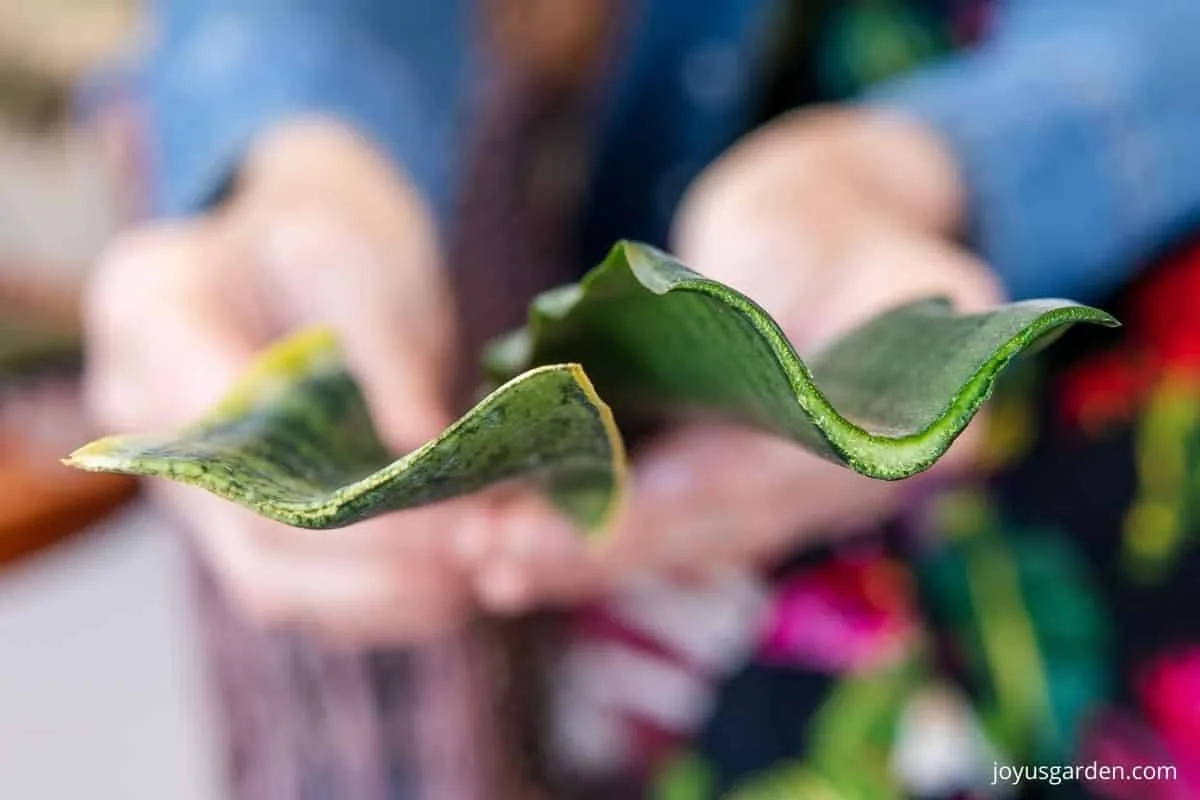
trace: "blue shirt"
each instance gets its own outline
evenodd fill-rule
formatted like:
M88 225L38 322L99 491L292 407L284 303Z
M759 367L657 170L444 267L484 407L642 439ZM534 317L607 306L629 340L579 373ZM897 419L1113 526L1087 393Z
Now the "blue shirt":
M1200 49L1193 38L1200 25L1198 0L1008 0L979 46L877 85L859 100L908 112L936 129L955 153L969 192L973 242L1017 297L1059 295L1088 299L1119 285L1142 263L1200 221ZM343 118L388 151L407 171L441 215L450 207L466 106L475 81L470 32L475 3L459 0L158 0L156 44L147 60L142 84L149 111L158 207L167 215L191 212L210 201L230 177L249 142L265 128L288 116L318 112ZM754 68L766 50L777 4L763 0L646 0L632 5L626 53L611 86L612 102L600 136L591 205L599 236L641 238L662 245L673 209L688 181L755 121Z

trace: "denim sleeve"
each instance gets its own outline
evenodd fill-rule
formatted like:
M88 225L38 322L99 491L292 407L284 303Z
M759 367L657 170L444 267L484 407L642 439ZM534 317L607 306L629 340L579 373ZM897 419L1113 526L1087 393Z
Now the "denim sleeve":
M142 98L146 99L154 205L159 214L174 215L191 212L211 202L228 182L250 142L265 129L285 118L309 113L336 116L379 145L401 165L443 219L452 186L465 58L466 0L419 2L372 0L158 0L154 41L140 77Z
M869 100L909 112L938 130L959 160L971 200L974 242L1017 297L1053 294L1092 299L1120 284L1153 254L1200 221L1200 51L1195 38L1200 26L1200 3L1195 0L1013 0L1003 6L992 36L974 51L884 85Z

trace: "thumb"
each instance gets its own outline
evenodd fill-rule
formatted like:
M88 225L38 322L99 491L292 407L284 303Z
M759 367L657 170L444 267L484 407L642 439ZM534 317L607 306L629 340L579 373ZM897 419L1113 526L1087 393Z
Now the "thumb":
M109 248L93 270L83 308L88 343L84 387L86 402L99 423L118 430L135 431L173 428L197 420L226 392L253 354L254 346L233 310L215 293L213 276L227 254L204 226L193 224L154 226L124 237Z
M349 367L361 384L372 417L383 440L397 450L410 450L438 434L451 420L445 392L453 354L448 301L428 277L437 271L432 248L409 246L383 256L383 247L338 225L327 217L302 217L272 224L263 231L259 252L262 265L272 277L268 284L277 288L288 318L299 324L326 324L337 330Z
M733 563L752 563L784 553L815 537L853 528L874 520L887 509L899 489L897 483L873 480L811 454L785 438L733 425L690 425L665 434L649 446L636 463L633 490L604 556L610 567L628 569L639 566L691 568Z

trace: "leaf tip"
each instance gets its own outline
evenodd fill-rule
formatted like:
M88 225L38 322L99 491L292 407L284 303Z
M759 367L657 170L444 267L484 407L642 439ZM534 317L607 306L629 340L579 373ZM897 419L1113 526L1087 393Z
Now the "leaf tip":
M77 449L64 458L60 459L60 463L72 468L93 472L110 472L121 471L122 462L116 452L114 444L119 437L107 437L89 443Z

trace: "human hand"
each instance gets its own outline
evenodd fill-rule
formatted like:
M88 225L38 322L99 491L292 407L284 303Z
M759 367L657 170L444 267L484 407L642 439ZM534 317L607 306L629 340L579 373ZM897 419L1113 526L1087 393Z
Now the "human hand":
M106 427L124 431L167 430L192 421L219 399L263 344L305 324L329 324L336 329L383 438L396 451L406 451L436 435L452 419L446 397L453 357L452 306L430 216L403 177L367 144L335 123L314 120L293 123L265 136L251 153L229 198L211 213L187 222L152 224L128 234L110 248L93 273L85 305L88 348L86 396L94 416ZM154 485L152 490L194 530L200 548L231 597L249 616L263 623L311 630L349 645L403 642L434 635L460 623L471 610L469 585L444 548L457 528L480 524L482 505L469 499L390 516L334 532L293 529L266 520L190 487Z
M751 296L779 321L801 353L809 353L873 315L907 301L935 294L948 295L960 310L984 309L1002 299L997 282L976 258L952 241L963 205L954 163L933 134L911 121L872 111L834 110L791 115L749 136L701 175L689 190L676 219L674 248L684 263ZM477 583L482 600L495 609L512 609L595 594L648 571L699 576L714 570L758 564L789 552L805 542L877 520L893 508L903 485L871 480L819 458L784 440L740 427L689 423L658 438L634 459L632 492L615 528L598 548L575 546L552 515L532 500L471 554L481 566ZM969 463L978 443L978 426L971 426L932 472L950 471Z

